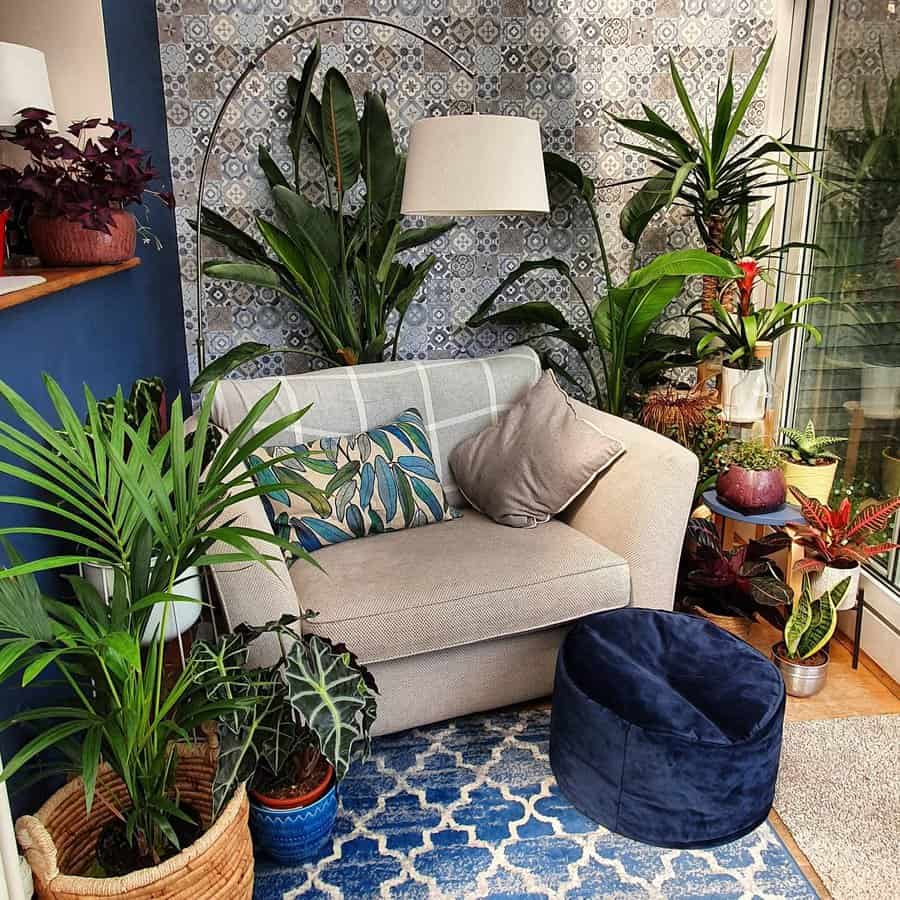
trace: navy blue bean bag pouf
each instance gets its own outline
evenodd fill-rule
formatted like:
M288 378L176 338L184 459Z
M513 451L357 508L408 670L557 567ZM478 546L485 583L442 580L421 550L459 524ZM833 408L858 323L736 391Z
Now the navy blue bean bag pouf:
M700 617L672 612L627 608L585 618L570 631L558 654L553 700L550 748L551 766L562 791L577 809L618 834L653 845L677 848L696 848L723 844L745 835L765 820L773 799L781 745L785 698L784 682L775 666L747 644Z

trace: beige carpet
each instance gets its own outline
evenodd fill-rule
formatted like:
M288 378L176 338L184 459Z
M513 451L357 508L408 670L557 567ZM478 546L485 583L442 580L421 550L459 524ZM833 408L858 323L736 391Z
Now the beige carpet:
M785 723L783 747L774 807L836 900L884 900L899 897L898 864L900 857L900 714Z

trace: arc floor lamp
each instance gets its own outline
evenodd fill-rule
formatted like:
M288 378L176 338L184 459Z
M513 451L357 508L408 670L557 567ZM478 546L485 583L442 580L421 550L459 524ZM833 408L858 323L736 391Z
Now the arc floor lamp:
M406 174L401 209L404 214L427 216L489 216L549 212L549 204L544 174L539 123L529 118L478 114L473 100L473 114L424 118L413 123L410 133ZM240 74L228 92L213 123L202 159L197 190L196 221L200 223L208 167L220 126L231 103L245 81L257 68L270 51L293 35L328 24L355 22L386 27L413 37L434 48L474 81L476 72L428 36L395 22L371 17L341 15L313 19L294 26L261 49ZM198 368L205 367L205 339L203 325L203 265L201 236L198 232L196 243L196 299Z

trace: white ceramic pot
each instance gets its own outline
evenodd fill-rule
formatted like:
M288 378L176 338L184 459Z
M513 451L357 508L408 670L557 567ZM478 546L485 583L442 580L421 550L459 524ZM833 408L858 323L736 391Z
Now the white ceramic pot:
M724 419L729 422L738 423L748 423L762 420L765 415L768 392L768 383L764 367L747 370L732 367L724 364L721 373L721 399Z
M172 640L189 630L197 621L201 614L203 597L201 576L198 567L189 567L181 576L174 587L174 593L191 599L170 602L166 620L165 641ZM113 567L85 563L83 566L84 578L95 587L103 599L108 601L113 589ZM141 643L145 647L152 642L161 624L165 603L156 603L152 609Z
M849 567L828 565L811 579L811 587L814 599L834 588L838 583L849 576L851 581L843 600L838 607L838 611L845 611L856 607L861 570L859 563L854 562Z
M861 377L861 389L860 404L867 415L874 416L894 416L900 407L900 367L868 364L863 367Z

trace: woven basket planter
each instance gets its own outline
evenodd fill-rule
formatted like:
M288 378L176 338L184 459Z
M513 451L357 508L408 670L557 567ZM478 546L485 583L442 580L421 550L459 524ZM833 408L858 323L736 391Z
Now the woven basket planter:
M749 643L752 626L752 621L743 617L719 615L708 612L697 605L691 609L694 613L704 618L733 635Z
M245 787L241 786L210 828L194 843L159 865L114 878L93 878L78 874L88 871L93 863L97 838L103 827L115 817L101 797L122 809L129 799L122 781L105 766L98 772L96 796L90 817L86 817L82 781L77 778L55 793L34 816L21 816L16 825L16 836L33 871L38 900L89 900L114 897L129 900L247 900L251 900L253 887L253 854L248 822L248 802ZM215 758L206 744L180 749L176 783L179 799L197 811L207 826L211 815L211 783Z

